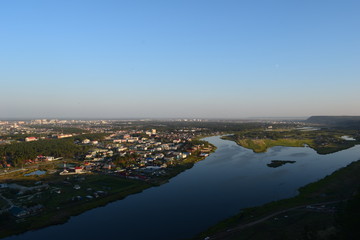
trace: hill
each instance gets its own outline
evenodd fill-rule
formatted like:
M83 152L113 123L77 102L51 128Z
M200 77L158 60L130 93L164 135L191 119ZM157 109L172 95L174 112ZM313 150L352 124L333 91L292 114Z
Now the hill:
M360 116L312 116L306 120L308 123L312 123L316 124L334 126L339 127L350 128L354 128L359 129L360 127Z

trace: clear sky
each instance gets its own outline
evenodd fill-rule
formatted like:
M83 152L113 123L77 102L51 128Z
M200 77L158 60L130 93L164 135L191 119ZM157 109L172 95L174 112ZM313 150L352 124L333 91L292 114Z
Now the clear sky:
M328 115L360 115L360 1L356 0L167 0L160 1L151 0L96 0L53 0L0 0L0 118L30 118L47 117L70 118L193 117L217 117L226 118Z

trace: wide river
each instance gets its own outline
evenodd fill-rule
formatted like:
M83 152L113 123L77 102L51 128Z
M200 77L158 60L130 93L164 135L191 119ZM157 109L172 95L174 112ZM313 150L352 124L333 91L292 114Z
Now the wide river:
M199 162L192 168L180 174L161 186L148 189L140 193L129 196L124 199L109 204L86 212L78 216L73 217L65 224L53 226L7 238L13 240L24 239L28 240L49 239L55 240L80 239L129 239L133 240L152 239L161 240L182 239L191 237L224 219L238 213L240 209L296 195L298 188L322 178L360 158L360 146L356 146L350 149L327 155L320 155L310 148L278 147L273 147L265 153L254 153L250 150L242 147L231 141L222 140L217 136L204 139L219 147L216 151L204 160ZM271 168L266 165L273 160L295 160L294 164L286 164L277 168Z

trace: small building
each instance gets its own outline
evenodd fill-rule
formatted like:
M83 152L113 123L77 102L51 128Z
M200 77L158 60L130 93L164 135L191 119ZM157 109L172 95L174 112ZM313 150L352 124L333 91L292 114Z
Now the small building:
M75 173L81 173L83 169L82 167L75 167Z
M81 142L84 144L89 144L91 142L90 139L85 139Z
M50 161L54 161L55 159L55 157L51 156L47 156L46 155L45 160Z
M26 137L25 140L25 142L37 141L39 139L35 137Z

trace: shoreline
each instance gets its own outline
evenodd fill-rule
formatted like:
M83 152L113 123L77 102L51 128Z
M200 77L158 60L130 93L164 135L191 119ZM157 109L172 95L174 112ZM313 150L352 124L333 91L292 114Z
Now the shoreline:
M235 135L228 135L226 136L222 136L221 139L235 142L238 145L247 149L251 150L255 153L262 153L267 152L267 150L273 147L279 146L286 147L308 147L312 149L317 153L323 155L329 154L348 149L360 144L360 142L356 141L352 142L348 142L347 144L337 146L325 147L314 146L313 140L309 139L283 139L283 138L275 140L269 139L234 139Z
M243 209L237 214L221 221L190 239L202 239L252 239L244 237L244 231L248 231L246 236L252 236L258 232L263 224L274 219L273 217L296 210L306 210L312 206L319 205L323 206L331 204L346 202L354 196L357 192L360 185L360 160L357 160L335 171L331 174L317 181L308 184L298 189L299 194L293 197L270 202L262 205ZM267 239L265 238L256 238L259 239ZM276 229L280 229L278 225Z
M138 180L131 180L122 178L117 176L100 175L97 177L111 177L122 180L125 182L133 182L135 186L128 189L125 189L119 192L108 195L93 202L89 201L84 204L74 204L74 206L65 207L61 213L57 211L50 211L46 213L41 213L37 215L28 217L24 222L16 223L15 229L0 229L0 238L5 238L26 233L26 232L40 229L56 225L60 225L65 223L72 217L77 216L85 212L99 207L103 207L113 202L122 200L131 195L140 193L152 187L158 187L169 182L169 180L175 177L185 171L192 168L194 164L205 159L212 153L216 151L217 147L212 144L207 142L212 148L208 156L191 156L182 163L172 168L169 168L171 174L163 178L153 180L155 181L146 182ZM84 174L81 176L90 176L94 174ZM29 223L30 221L34 222Z

